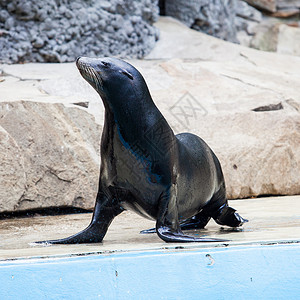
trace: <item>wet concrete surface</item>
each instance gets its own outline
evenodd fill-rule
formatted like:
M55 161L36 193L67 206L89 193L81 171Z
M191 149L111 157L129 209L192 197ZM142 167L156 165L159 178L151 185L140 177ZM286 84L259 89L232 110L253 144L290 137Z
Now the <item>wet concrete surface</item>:
M155 234L139 234L140 230L155 227L155 222L143 218L131 211L126 211L114 219L102 243L94 244L70 245L55 245L47 246L30 244L36 241L66 237L83 229L89 224L92 213L51 216L37 216L29 218L17 218L0 220L0 260L34 257L63 256L93 253L108 253L120 251L134 251L183 247L191 249L209 247L225 247L229 246L276 243L300 243L300 196L291 196L287 197L277 197L237 200L230 201L230 205L236 209L245 218L250 220L241 228L235 229L220 227L212 219L204 230L188 231L193 235L227 239L231 241L224 243L165 243Z

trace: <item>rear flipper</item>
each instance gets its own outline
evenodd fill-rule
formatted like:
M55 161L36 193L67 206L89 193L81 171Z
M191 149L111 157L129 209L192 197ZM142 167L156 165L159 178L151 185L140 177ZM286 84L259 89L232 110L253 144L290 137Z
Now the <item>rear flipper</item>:
M171 189L170 191L166 191L165 193L161 195L158 215L156 225L156 232L160 238L166 242L224 242L229 241L224 239L204 238L200 238L193 236L185 235L181 230L180 225L178 219L178 214L176 202L174 202L176 199L176 189L175 191ZM196 224L195 220L189 220L192 221L185 224L190 229L191 223ZM207 221L210 219L206 218L204 219Z
M246 222L248 222L248 220L241 217L236 211L236 210L230 207L226 204L225 204L218 210L218 213L215 217L214 215L213 217L217 224L222 225L226 225L232 227L237 227L241 226Z
M203 211L201 211L201 212L194 216L190 218L185 220L179 224L181 230L201 229L203 229L207 224L211 218L209 215L208 215ZM144 234L156 233L156 228L150 228L152 229L143 230L139 233Z

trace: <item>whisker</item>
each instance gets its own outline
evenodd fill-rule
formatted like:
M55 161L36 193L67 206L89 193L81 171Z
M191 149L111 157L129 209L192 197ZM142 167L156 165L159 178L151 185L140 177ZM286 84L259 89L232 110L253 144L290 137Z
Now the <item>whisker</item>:
M94 85L101 87L103 86L103 82L101 78L97 72L91 67L90 66L85 64L86 63L81 63L79 66L79 68L84 75L91 81L92 81Z

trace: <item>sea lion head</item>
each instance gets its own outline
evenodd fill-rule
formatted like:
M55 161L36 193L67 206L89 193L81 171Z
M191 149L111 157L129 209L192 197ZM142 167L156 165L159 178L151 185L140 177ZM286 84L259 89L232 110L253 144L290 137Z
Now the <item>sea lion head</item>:
M130 64L120 59L108 57L98 58L78 57L76 61L76 65L84 79L96 90L101 97L103 101L113 104L121 99L129 99L134 95L136 96L141 90L145 91L145 89L148 91L146 84L141 74Z

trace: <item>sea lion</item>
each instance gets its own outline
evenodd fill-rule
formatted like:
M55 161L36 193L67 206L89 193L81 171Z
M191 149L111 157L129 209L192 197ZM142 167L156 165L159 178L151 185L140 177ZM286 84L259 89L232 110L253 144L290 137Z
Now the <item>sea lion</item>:
M114 58L92 58L78 57L76 64L83 78L95 89L102 99L105 109L105 118L101 142L101 161L99 185L93 216L90 225L82 231L72 236L64 239L45 241L52 244L94 243L102 241L112 220L125 209L132 209L143 216L156 220L156 228L144 232L156 232L160 238L167 242L206 242L225 241L221 239L195 237L184 234L181 230L203 228L212 217L218 224L235 227L240 226L246 221L227 204L224 179L219 161L216 156L206 143L199 137L190 133L183 133L175 135L165 119L154 103L144 79L137 69L125 61Z

